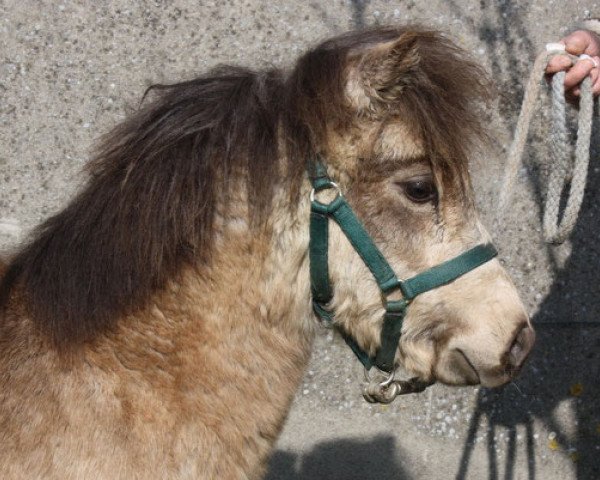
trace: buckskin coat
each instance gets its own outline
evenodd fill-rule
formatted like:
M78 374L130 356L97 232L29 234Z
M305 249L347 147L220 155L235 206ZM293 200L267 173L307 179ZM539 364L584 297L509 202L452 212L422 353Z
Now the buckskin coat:
M89 168L89 182L64 210L45 222L2 269L0 333L0 479L260 478L308 361L315 322L311 309L307 253L310 185L305 174L310 161L319 154L371 235L401 277L409 277L488 239L475 211L467 165L470 148L482 131L476 102L487 94L483 72L443 35L414 27L355 31L327 41L302 56L290 72L221 67L187 83L152 88L145 106L105 138ZM396 361L419 378L455 384L501 385L514 377L533 343L533 332L513 285L496 259L450 284L418 297L409 308ZM330 272L335 294L331 304L340 327L372 355L378 345L382 314L381 298L371 275L339 230L332 226Z

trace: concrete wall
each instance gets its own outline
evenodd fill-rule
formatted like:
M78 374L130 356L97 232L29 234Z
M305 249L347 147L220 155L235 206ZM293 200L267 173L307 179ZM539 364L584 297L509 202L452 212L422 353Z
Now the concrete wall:
M573 2L549 0L312 1L291 0L275 2L252 0L206 1L66 1L0 0L0 247L10 249L34 226L63 205L85 177L80 173L96 140L135 107L148 84L188 79L218 63L235 63L250 66L287 65L310 44L351 28L376 24L418 22L446 31L492 73L499 90L499 101L488 115L495 132L495 145L473 163L473 174L481 208L538 327L538 347L524 375L501 391L434 387L424 394L399 399L390 407L368 406L359 395L360 368L340 340L324 330L317 340L314 357L272 461L271 479L355 479L379 478L432 479L464 478L549 479L600 479L599 327L585 324L549 325L555 321L596 322L600 304L598 243L600 164L593 158L586 202L572 242L560 247L547 247L540 237L540 208L547 171L544 115L537 116L525 167L521 170L511 211L503 226L493 222L504 159L522 96L522 87L536 54L546 42L556 40L588 12L600 16L600 3L587 0Z

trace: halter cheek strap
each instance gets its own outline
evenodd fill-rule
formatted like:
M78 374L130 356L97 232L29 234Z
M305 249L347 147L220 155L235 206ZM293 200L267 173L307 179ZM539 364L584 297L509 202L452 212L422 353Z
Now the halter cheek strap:
M324 166L319 162L315 167L315 175L312 180L309 255L312 299L315 313L326 323L333 324L335 314L326 308L333 296L328 266L329 220L335 220L355 250L372 273L383 296L385 310L379 348L374 358L365 353L352 337L342 331L342 336L367 370L374 366L385 372L392 372L395 367L394 363L402 328L402 323L410 303L416 296L449 283L494 258L497 254L496 249L490 244L479 245L445 262L431 268L407 280L400 280L373 241L343 196L341 190L328 176ZM336 189L337 195L328 205L315 199L315 193L327 189ZM387 300L389 294L399 289L402 294L402 300Z

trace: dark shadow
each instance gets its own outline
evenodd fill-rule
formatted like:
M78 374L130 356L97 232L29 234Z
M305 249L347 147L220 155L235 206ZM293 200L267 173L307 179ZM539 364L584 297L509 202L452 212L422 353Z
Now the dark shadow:
M522 11L528 7L523 3L518 4L511 0L500 2L481 2L483 16L480 24L477 29L478 38L486 44L486 52L491 62L492 78L502 80L500 100L499 106L501 117L505 120L509 120L518 113L524 92L523 90L524 82L528 77L530 68L537 52L536 46L534 46L524 25Z
M577 225L572 235L572 254L563 268L554 265L554 284L533 319L537 332L536 347L524 371L515 383L498 390L480 390L456 476L457 480L466 479L476 439L488 432L487 438L479 438L487 447L489 462L488 480L525 478L529 480L536 480L536 462L555 455L561 455L574 463L577 480L600 479L600 355L600 172L600 130L596 119L586 195ZM522 98L522 86L528 75L536 50L520 20L515 2L509 0L502 2L481 2L484 21L479 31L480 39L486 43L491 60L494 77L502 80L501 90L510 93L510 98L504 97L501 103L501 116L506 125L514 126ZM529 177L539 204L543 205L545 178L536 164L547 160L530 151L527 166ZM534 439L533 420L541 421L555 436L554 440L542 436ZM527 471L517 470L516 458L526 458ZM571 411L570 429L565 428L565 411ZM505 432L501 445L495 439L494 433ZM553 258L553 246L543 246ZM504 461L500 463L499 449L503 451Z
M365 17L364 16L366 7L370 2L370 0L351 0L352 18L353 27L359 29L366 27Z
M353 440L339 440L321 443L315 446L310 452L300 456L284 451L276 451L271 459L268 472L264 480L356 480L383 479L406 480L410 478L408 474L397 461L398 455L398 448L392 436L379 436L369 441Z
M598 357L600 350L600 327L575 327L571 328L543 325L541 317L537 316L538 344L526 370L516 383L497 390L482 389L478 395L476 407L465 443L456 479L466 479L477 434L481 435L487 428L487 437L480 441L486 442L489 462L489 480L524 478L531 480L536 479L536 460L544 456L563 455L575 463L577 479L586 480L600 478L600 435L597 430L600 423L600 363ZM559 404L569 402L568 408L574 412L576 436L572 437L566 432L558 411ZM533 420L538 419L556 435L554 442L545 436L534 439ZM526 458L527 471L516 470L516 454ZM507 437L500 446L496 442L495 433L502 429ZM504 450L505 460L500 477L498 447ZM488 427L481 426L484 416Z

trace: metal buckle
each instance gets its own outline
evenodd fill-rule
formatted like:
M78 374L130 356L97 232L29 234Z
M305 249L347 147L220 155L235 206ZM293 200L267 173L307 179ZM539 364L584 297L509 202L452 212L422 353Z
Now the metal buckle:
M363 396L368 403L377 403L388 404L392 402L398 394L398 386L394 381L395 373L395 369L391 371L383 381L379 381L374 375L372 378L369 372L365 367L364 371L365 379L367 382L363 389ZM376 367L372 367L379 373L385 375L385 373Z
M413 299L407 299L404 295L404 293L402 289L402 285L405 281L405 279L396 276L394 284L390 286L385 289L381 289L381 295L384 305L391 301L391 302L404 301L406 306L407 306L411 303Z
M336 190L336 197L328 203L330 203L334 201L336 199L343 196L340 186L336 183L332 181L330 181L328 186L320 188L319 191L325 190L333 188ZM312 188L311 192L310 193L310 201L313 202L315 201L317 192L315 188ZM326 204L319 201L319 203L321 203L324 205L328 205Z
M363 389L363 396L368 403L375 403L390 404L397 396L415 393L420 393L435 382L425 382L416 377L410 379L405 381L399 380L394 380L395 374L395 370L389 373L386 379L382 381L377 381L376 377L371 377L368 370L365 368L365 377L367 384ZM374 367L381 375L386 373L375 367Z
M391 289L386 292L382 291L381 296L383 302L385 308L389 302L405 302L405 306L408 307L414 299L407 299L404 295L399 285L398 287Z
M395 369L388 373L385 372L374 366L372 369L376 371L381 376L387 376L387 378L381 382L377 382L376 378L372 378L370 372L367 368L364 368L364 374L365 380L369 383L375 383L383 387L385 387L392 383L395 377Z

